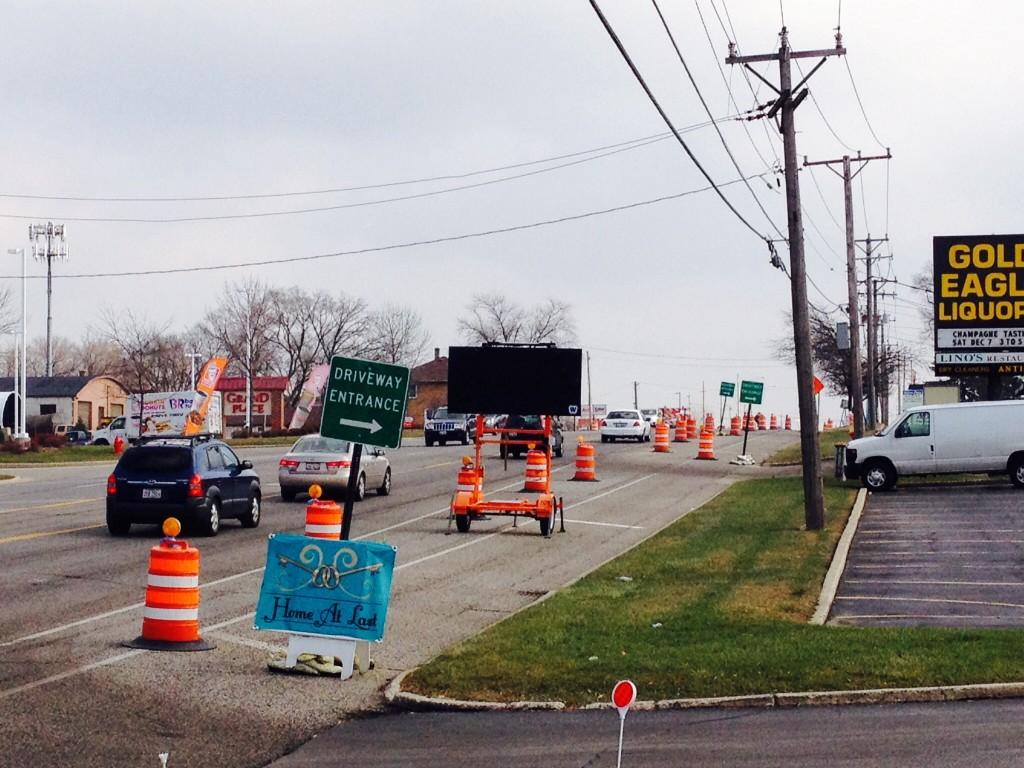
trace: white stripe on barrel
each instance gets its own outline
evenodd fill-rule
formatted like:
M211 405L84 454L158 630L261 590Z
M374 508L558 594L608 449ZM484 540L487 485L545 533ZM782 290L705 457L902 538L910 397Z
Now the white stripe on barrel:
M148 586L162 588L197 588L199 584L199 579L198 574L189 576L174 576L153 574L149 573L147 582Z
M143 613L144 618L153 620L174 621L183 621L198 620L198 608L183 608L179 609L161 608L146 606Z
M315 524L311 524L307 523L305 526L305 531L307 535L313 533L340 534L342 526L339 524L335 525Z

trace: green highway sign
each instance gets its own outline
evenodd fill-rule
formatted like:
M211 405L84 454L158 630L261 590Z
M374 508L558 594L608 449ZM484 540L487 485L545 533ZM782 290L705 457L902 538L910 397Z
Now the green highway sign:
M403 366L354 358L332 357L329 377L325 387L320 431L322 435L371 446L397 448L400 444L409 384L409 369Z
M740 403L758 404L762 403L764 383L760 382L742 381L740 391Z
M735 384L731 382L721 382L720 389L720 396L728 398L734 396L735 390Z

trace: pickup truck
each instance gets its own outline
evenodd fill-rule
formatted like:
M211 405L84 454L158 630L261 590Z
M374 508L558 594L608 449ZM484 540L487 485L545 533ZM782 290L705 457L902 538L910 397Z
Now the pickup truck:
M457 441L464 445L475 439L476 433L476 422L475 415L450 413L446 405L429 412L424 423L424 437L426 446L430 447L437 443L443 446L449 441L453 442Z

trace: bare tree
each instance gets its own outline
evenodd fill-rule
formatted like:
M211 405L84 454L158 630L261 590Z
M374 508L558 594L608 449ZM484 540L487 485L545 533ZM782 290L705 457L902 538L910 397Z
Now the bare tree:
M317 344L310 321L310 307L313 299L298 287L276 290L271 292L274 314L271 342L277 349L278 372L288 377L290 383L288 398L289 405L294 406L301 393L301 387L314 363L317 349Z
M502 294L476 294L467 308L468 315L458 318L458 329L463 339L470 344L497 342L549 343L564 344L573 340L575 333L569 305L556 299L549 299L534 307L524 308Z
M52 367L54 376L60 376L77 375L79 371L78 364L78 353L75 343L65 337L56 336L52 338ZM30 341L27 346L27 375L36 376L46 376L46 342L45 337L39 337Z
M277 349L273 343L275 320L274 305L271 299L271 290L262 282L254 278L249 278L241 282L228 285L220 306L209 311L198 325L198 330L228 355L231 361L228 366L242 376L254 376L264 374L273 369Z
M571 315L571 307L565 302L550 298L529 310L529 319L526 325L526 341L537 343L552 342L559 346L563 346L575 340L575 327Z
M421 316L411 308L392 304L386 304L371 314L370 325L369 356L382 361L405 365L411 367L421 360L429 340L429 336L424 328Z
M332 357L340 354L356 356L366 355L368 348L369 312L365 301L359 298L353 298L340 294L336 298L324 293L316 293L310 305L309 319L316 345L316 360L329 362Z
M89 328L84 336L76 346L75 354L76 368L91 376L106 374L111 374L117 371L121 363L121 352L117 345L106 336L101 333Z
M161 359L166 353L164 342L167 325L160 326L146 322L129 310L120 312L115 316L112 310L107 310L103 314L107 337L119 348L122 358L118 377L144 399L145 393L158 390L158 384L161 380ZM142 431L142 408L139 409L140 435Z

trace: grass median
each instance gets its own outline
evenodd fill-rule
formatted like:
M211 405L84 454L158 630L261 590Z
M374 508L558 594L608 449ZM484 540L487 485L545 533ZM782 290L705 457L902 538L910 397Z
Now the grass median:
M835 443L848 443L850 438L847 428L843 427L819 432L819 448L822 462L833 462L835 454ZM798 441L781 449L767 459L764 463L773 466L784 466L797 465L801 464L802 451L800 442Z
M570 587L453 648L407 677L402 689L427 695L486 701L561 700L572 706L607 700L614 682L627 676L638 684L641 699L723 696L792 691L873 688L1024 680L1024 632L1003 630L874 629L809 626L825 571L854 499L854 489L830 482L825 485L828 527L823 532L804 532L800 477L740 482L707 504Z
M28 451L21 453L0 452L0 465L45 464L85 462L94 462L106 460L113 462L117 459L110 446L86 446L65 446L57 448L43 448L36 452Z

